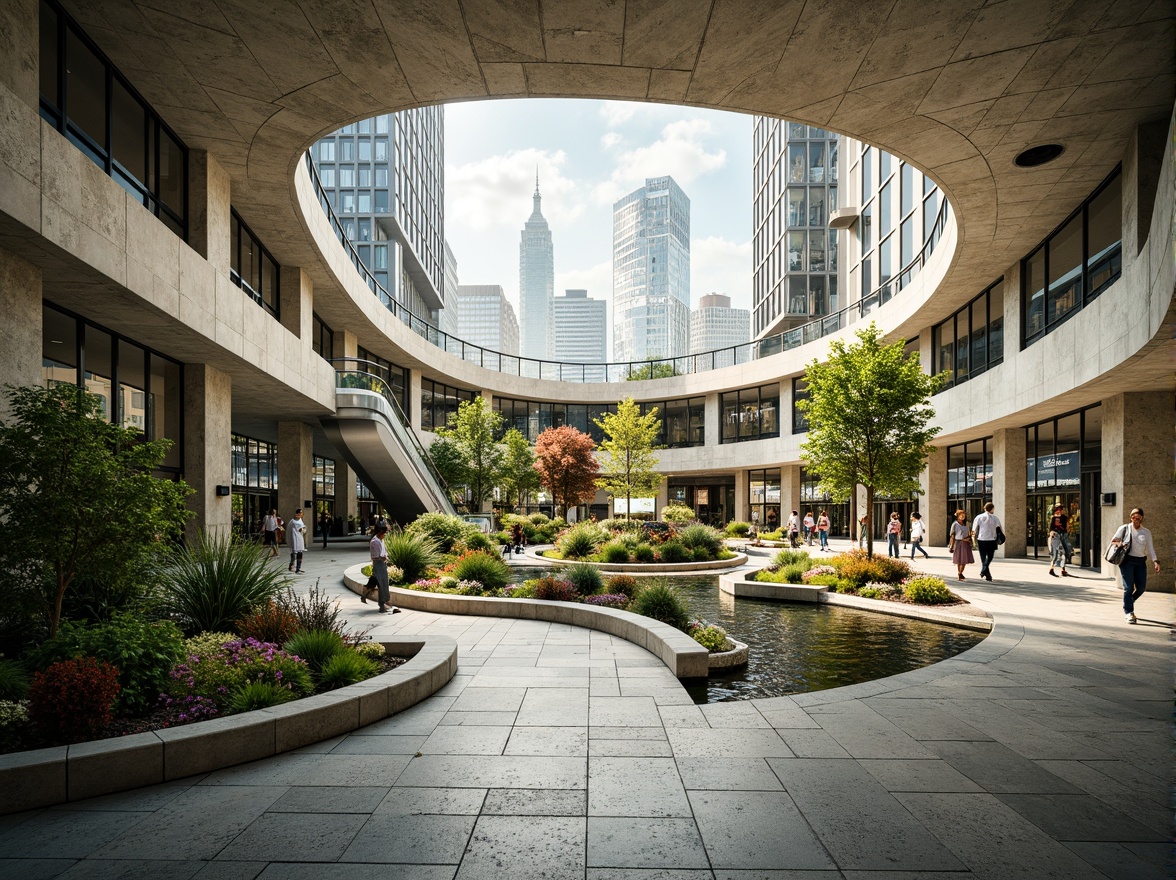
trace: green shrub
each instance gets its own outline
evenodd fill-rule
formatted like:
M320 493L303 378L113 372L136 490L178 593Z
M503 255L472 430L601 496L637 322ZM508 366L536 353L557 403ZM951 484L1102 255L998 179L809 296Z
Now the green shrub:
M812 577L803 582L813 585L831 587L836 588L842 580L835 574L820 574Z
M601 547L600 556L601 561L612 564L624 564L629 562L629 549L621 542L614 540L608 542Z
M568 567L561 572L562 578L572 583L580 596L589 596L600 592L603 588L603 578L600 572L595 566L585 563L579 563Z
M696 547L691 550L693 561L698 562L705 562L713 560L712 554L704 547Z
M640 588L638 578L625 574L619 574L608 578L606 584L607 592L611 594L622 594L631 599L639 592Z
M22 749L22 741L29 726L30 721L27 702L4 700L0 699L0 751L17 751Z
M234 690L229 696L227 702L227 708L233 713L237 713L266 708L282 704L293 700L296 696L291 690L273 682L265 681L248 681Z
M17 701L26 699L29 685L29 680L26 672L22 665L12 660L0 660L0 701Z
M456 544L464 543L473 550L482 548L471 548L470 541L473 535L482 535L479 528L457 516L434 512L422 514L404 529L404 533L430 539L435 545L438 551L444 553L453 552Z
M365 641L358 644L354 647L355 652L361 656L376 660L386 655L386 649L383 644L373 641Z
M496 542L493 542L490 537L478 530L470 532L466 537L464 543L468 550L477 550L481 551L494 552L496 548Z
M363 656L354 651L345 651L331 657L326 661L319 674L320 687L324 690L330 690L349 685L370 678L378 673L379 665L373 660Z
M665 522L674 523L689 523L695 520L695 511L686 505L669 505L662 510L662 518Z
M654 548L649 543L639 543L632 551L634 559L639 563L648 564L654 562L656 557Z
M942 579L934 576L920 576L909 579L904 586L904 594L908 600L917 604L943 604L957 601L957 597L952 594Z
M361 574L366 578L370 577L373 573L373 565L369 563L365 565L361 568Z
M906 562L886 556L867 557L864 551L856 550L835 556L829 562L837 571L839 576L860 586L870 582L897 583L911 575L911 569Z
M724 651L727 641L727 635L725 630L715 625L704 625L695 625L689 633L693 639L712 653Z
M660 548L660 553L661 561L665 563L678 563L690 561L694 558L691 551L678 540L674 539L663 543Z
M188 640L186 647L191 648L186 660L172 669L165 702L166 707L179 714L179 720L186 721L215 716L220 711L231 710L229 699L231 694L250 681L262 681L283 687L300 696L313 692L313 683L307 665L303 660L291 656L274 644L250 639L234 639L218 643L224 634L211 635Z
M319 674L327 661L346 650L345 643L339 634L332 630L306 630L298 633L284 645L285 651L305 661L312 673Z
M290 581L285 572L271 565L256 546L231 537L202 535L194 542L176 552L170 562L167 585L162 601L164 606L188 632L228 630L252 608L274 598Z
M404 583L412 583L424 576L429 568L437 565L439 552L436 544L431 538L401 531L393 531L386 534L384 541L388 554L389 565L396 565L404 574Z
M723 536L718 530L706 525L695 523L684 527L678 531L677 539L684 545L692 550L704 549L707 555L700 561L716 558L723 548Z
M297 621L297 631L312 630L333 631L341 636L345 635L347 621L339 619L340 605L338 600L332 598L320 590L320 581L316 579L315 584L305 594L299 593L288 587L277 599L279 605L294 615Z
M34 669L44 669L58 661L83 656L92 657L109 664L119 671L120 694L115 709L119 715L143 715L154 707L173 667L183 657L183 638L179 629L170 621L152 622L135 613L116 613L110 621L93 624L63 620L55 639L46 642L29 655L29 660Z
M683 631L687 631L690 621L690 613L686 602L673 588L663 583L653 583L640 591L630 604L628 610L663 622Z
M811 568L811 558L807 552L802 550L785 548L777 552L773 560L775 564L782 567L799 563L806 563Z
M194 655L202 657L212 654L219 653L222 646L229 642L238 640L239 636L233 633L219 632L205 632L184 640L182 652L184 658L190 658Z
M594 523L584 522L571 527L559 537L557 548L564 559L584 559L596 552L597 547L607 540L607 533Z
M543 513L533 513L526 518L534 525L542 525L553 521Z
M739 521L732 521L726 525L727 534L732 537L746 537L750 530L750 523Z
M601 527L612 533L626 533L640 530L640 522L626 519L610 519L602 520L599 524Z
M501 592L503 598L537 598L536 593L538 579L530 579L520 584L510 585L504 588Z
M811 562L795 562L783 566L775 565L762 570L756 574L755 580L765 582L796 584L802 583L802 578L805 572L811 568Z
M461 581L477 581L488 591L498 590L507 585L511 577L510 567L496 553L484 551L470 551L457 558L449 574Z

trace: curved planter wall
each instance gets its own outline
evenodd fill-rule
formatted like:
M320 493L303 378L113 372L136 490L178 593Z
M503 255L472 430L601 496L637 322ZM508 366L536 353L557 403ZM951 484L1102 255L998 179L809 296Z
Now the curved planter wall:
M408 708L438 691L457 671L457 644L452 638L431 635L427 639L397 638L382 642L389 654L412 657L406 664L360 683L278 706L167 729L73 745L0 755L0 814L12 813L174 780L268 757L350 732Z
M505 599L432 593L392 587L393 601L402 608L441 614L456 614L541 620L577 626L603 632L625 639L653 653L680 679L707 678L709 666L707 650L684 633L666 624L622 610L574 603L529 599ZM362 563L345 569L344 585L359 595L367 578L362 573Z

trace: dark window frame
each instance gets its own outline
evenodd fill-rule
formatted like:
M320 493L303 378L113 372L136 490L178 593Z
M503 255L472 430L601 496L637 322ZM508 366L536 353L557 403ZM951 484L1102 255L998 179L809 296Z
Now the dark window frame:
M333 359L333 331L317 313L312 313L312 349L321 357L329 362Z
M266 310L275 318L280 318L280 282L281 266L244 220L235 208L230 207L230 230L235 222L239 230L236 253L231 254L230 279L252 299ZM264 267L261 271L262 290L255 290L250 282L245 280L241 273L241 257L246 236L259 253L263 261L267 261L272 264L274 283L272 295L272 303L265 298L264 283ZM232 239L230 232L230 243Z
M996 316L1001 320L1000 351L994 355L992 293L1006 281L1003 277L990 285L947 318L932 327L931 374L951 373L938 393L961 384L1003 363L1003 356L1005 335L1003 317L1004 291L1002 291L1002 311ZM971 318L972 306L984 300L985 316L984 328L986 361L982 367L972 364L974 334L978 328L972 327ZM958 377L957 361L960 339L960 316L966 320L968 335L967 357L968 363L967 376ZM951 369L945 369L942 359L942 330L950 324L953 330L953 354Z

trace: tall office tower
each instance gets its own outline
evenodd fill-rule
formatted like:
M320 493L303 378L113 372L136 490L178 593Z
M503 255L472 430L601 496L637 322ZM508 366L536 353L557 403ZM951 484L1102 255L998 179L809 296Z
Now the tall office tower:
M437 324L444 305L444 109L439 105L384 115L350 124L316 143L312 151L326 195L341 220L346 236L355 246L362 261L394 300L421 318Z
M713 293L701 297L697 308L691 312L690 327L690 354L696 354L741 345L750 341L750 310L731 308L730 296Z
M621 361L636 361L685 355L688 349L690 286L690 200L671 177L646 178L645 185L614 203L613 256L613 359Z
M541 200L538 177L536 173L536 187L533 196L533 211L522 230L520 245L520 274L519 297L521 321L520 332L520 347L522 356L539 359L550 359L554 356L553 337L551 332L554 292L554 273L552 237L548 223L541 213Z
M604 363L607 358L606 344L607 306L606 301L591 299L585 289L568 289L563 296L554 298L554 343L559 359L564 362L591 364Z
M438 327L449 336L458 336L458 312L456 298L456 292L459 284L456 257L447 241L444 241L444 248L443 299L446 306L440 311Z
M836 233L828 228L829 213L838 206L839 136L819 128L768 117L754 117L754 231L753 335L758 338L773 335L833 312L845 304L839 299Z
M519 355L519 324L512 306L506 297L502 287L498 285L459 285L456 289L456 300L458 320L457 336L463 340L497 352L514 355Z

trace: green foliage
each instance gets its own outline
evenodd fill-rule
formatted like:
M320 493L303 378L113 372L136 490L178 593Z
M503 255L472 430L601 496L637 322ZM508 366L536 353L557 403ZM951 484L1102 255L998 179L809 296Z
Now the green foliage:
M497 553L482 551L470 551L459 557L453 565L450 574L460 581L475 581L481 584L484 589L491 591L503 588L510 582L510 568Z
M44 669L57 662L76 657L91 657L112 665L119 673L120 693L116 708L119 715L141 715L153 708L166 684L170 670L183 655L183 638L179 629L170 621L151 622L136 614L119 613L110 621L89 625L83 622L63 621L56 638L46 642L28 656L33 668Z
M570 506L589 502L595 497L597 480L600 472L600 466L594 454L595 444L589 435L568 425L546 429L538 436L535 446L536 461L534 466L540 477L540 484L549 490L557 507L566 512Z
M869 582L890 583L897 583L911 575L911 568L906 562L886 556L870 557L860 550L857 550L835 556L828 561L837 571L838 576L861 587Z
M606 586L607 592L613 594L621 594L627 596L630 600L639 592L640 588L639 582L637 578L626 574L617 574L607 579Z
M14 660L0 659L0 701L18 701L27 698L29 683L28 676L23 666Z
M233 633L221 632L204 632L184 640L182 650L183 657L188 658L194 655L202 657L218 653L224 644L237 640L239 636Z
M629 606L628 610L660 621L686 632L690 623L690 613L687 603L672 587L663 583L655 583L645 587L633 599Z
M856 333L857 342L847 346L843 340L832 340L828 359L823 362L814 361L805 371L809 399L797 401L797 407L808 417L809 429L801 448L804 459L819 475L821 489L838 501L848 499L859 483L866 488L866 510L872 510L875 492L901 497L919 491L918 477L932 448L931 441L941 429L930 424L933 413L929 398L942 386L943 377L924 374L917 354L903 355L904 339L884 346L881 332L873 322ZM868 554L872 555L872 534L867 537Z
M452 441L464 472L463 483L469 491L471 511L480 511L484 502L492 496L502 469L504 451L495 438L502 432L503 416L489 407L485 398L479 396L470 401L461 401L457 412L449 416L449 425L441 432L442 436Z
M646 564L655 562L655 552L653 547L647 543L638 543L632 550L633 556L636 562Z
M374 660L381 658L386 655L386 650L383 644L373 641L365 641L358 644L354 647L355 652L361 656Z
M662 562L667 563L679 563L693 561L693 554L683 543L676 539L671 539L660 546L660 557Z
M664 477L656 469L658 459L653 450L661 425L656 406L643 415L640 408L631 397L618 403L616 413L605 413L594 422L604 431L604 440L600 443L603 475L597 482L598 486L616 497L626 499L627 511L631 510L631 498L654 497Z
M781 566L774 564L767 568L761 570L755 574L754 580L763 582L778 583L799 584L803 582L803 574L812 567L811 562L796 562Z
M27 702L0 699L0 752L21 750L23 737L28 729L30 721Z
M725 649L727 642L727 632L722 628L715 625L700 625L692 628L689 633L694 640L707 649L711 653L721 652Z
M930 605L952 603L958 601L957 597L951 593L942 579L934 576L920 576L909 579L904 586L904 594L908 600L917 604L926 604Z
M379 672L379 664L374 660L361 655L355 651L344 651L329 658L320 670L319 679L320 687L324 690L330 690L349 685L370 678Z
M384 539L389 565L394 565L403 571L405 583L412 583L424 576L427 570L438 563L439 552L436 543L430 538L396 530L387 533Z
M173 553L168 572L169 585L162 604L188 632L228 630L252 608L275 597L291 581L286 573L271 565L257 547L232 536L211 536L202 534L193 543Z
M602 520L599 524L601 527L612 533L616 533L635 532L640 530L641 526L640 521L625 519L610 519Z
M727 534L732 537L746 537L750 530L750 522L732 521L726 525Z
M508 430L502 441L503 453L502 466L499 480L504 501L509 507L526 505L527 500L540 486L540 479L535 467L536 456L534 450L523 434L515 428Z
M557 548L564 559L584 559L596 552L597 548L608 539L608 533L597 525L589 521L579 523L571 527L559 537Z
M468 550L486 551L491 552L495 551L496 543L492 541L490 537L478 530L474 529L466 537L464 542L465 546Z
M678 531L677 538L681 543L692 550L704 550L706 555L700 561L717 558L724 546L722 533L716 529L706 525L695 523L684 527Z
M695 511L686 505L674 505L672 504L665 507L662 512L662 519L666 522L678 524L682 524L691 522L695 520Z
M434 542L439 552L452 553L456 544L464 543L468 546L471 538L474 534L481 536L480 529L457 516L430 512L421 515L404 529L404 533L429 538Z
M608 542L602 546L599 554L601 561L611 564L624 564L629 562L629 549L624 543L614 540Z
M136 430L111 424L103 415L101 399L68 383L50 387L7 388L11 419L0 424L0 570L5 571L5 600L0 608L0 627L16 638L30 638L39 628L53 638L56 634L66 597L83 578L94 584L126 585L152 568L152 558L173 539L177 539L188 515L183 501L192 491L181 481L156 478L153 472L166 456L171 441L145 441Z
M671 377L675 375L675 370L672 362L664 362L650 361L640 366L631 369L625 381L636 381Z
M504 598L536 598L536 592L538 579L529 579L521 584L513 585L504 588L502 592Z
M296 696L290 689L269 681L248 681L236 688L228 697L227 706L232 713L237 713L272 707L294 700Z
M298 633L284 645L284 650L288 653L296 656L306 662L313 674L320 673L326 662L335 656L348 650L341 636L333 630L305 630Z
M806 551L786 548L779 551L775 556L773 561L776 565L781 567L800 563L806 563L806 569L811 567L811 558Z
M581 597L599 593L603 589L604 583L601 573L595 566L585 563L579 563L567 567L561 573L562 578L572 583Z
M835 574L822 574L811 577L807 581L808 584L820 586L832 587L836 588L843 581Z
M467 474L463 454L454 439L445 435L443 431L437 433L434 441L428 448L428 455L447 486L455 496L451 499L456 506L464 502L464 494L458 490L466 484Z

